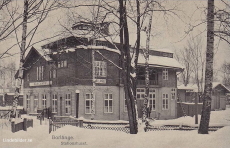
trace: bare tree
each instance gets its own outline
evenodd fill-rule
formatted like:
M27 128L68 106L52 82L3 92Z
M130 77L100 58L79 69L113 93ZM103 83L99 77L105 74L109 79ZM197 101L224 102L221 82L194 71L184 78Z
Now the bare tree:
M211 107L211 98L212 88L213 70L213 60L214 42L214 0L208 0L208 5L207 10L208 8L207 21L207 42L206 59L205 78L205 82L203 98L203 104L201 116L200 125L198 131L199 134L208 134L209 123L210 119Z

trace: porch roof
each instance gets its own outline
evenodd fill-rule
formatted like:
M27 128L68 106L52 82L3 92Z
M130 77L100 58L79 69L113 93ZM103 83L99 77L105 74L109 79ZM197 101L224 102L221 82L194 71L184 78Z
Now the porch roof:
M175 69L179 71L182 71L183 69L183 67L176 59L167 57L156 56L150 55L149 58L149 66L154 67L170 68ZM140 53L138 60L138 65L144 65L145 63L145 59L143 55L141 54Z

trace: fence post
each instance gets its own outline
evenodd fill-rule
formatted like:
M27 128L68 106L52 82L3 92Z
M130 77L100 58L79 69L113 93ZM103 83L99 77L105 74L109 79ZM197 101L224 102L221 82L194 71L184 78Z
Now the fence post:
M79 127L83 127L83 120L79 120Z
M33 127L33 118L31 122L32 122L32 129Z
M24 118L23 121L23 130L26 131L27 131L27 118Z
M52 129L52 121L53 120L49 119L49 135L51 133Z
M14 134L15 130L15 122L13 120L11 123L11 130Z
M43 118L41 114L40 119L40 125L42 125L42 118Z

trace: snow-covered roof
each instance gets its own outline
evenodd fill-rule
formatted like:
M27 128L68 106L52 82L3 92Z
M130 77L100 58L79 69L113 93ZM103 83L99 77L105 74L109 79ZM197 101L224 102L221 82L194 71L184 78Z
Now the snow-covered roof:
M195 88L189 85L185 86L183 84L178 86L177 85L177 89L184 90L193 90Z
M39 54L43 57L45 57L43 58L47 61L52 61L52 60L49 55L50 53L49 49L43 49L38 47L34 47L36 51L38 51Z
M155 67L161 67L170 68L181 69L182 71L183 67L176 59L172 58L157 56L150 55L149 58L149 65ZM138 64L141 65L145 64L145 59L143 55L141 54L140 53L138 60Z
M196 84L188 84L187 86L181 85L176 87L179 89L184 89L189 88L191 90L192 88L193 92L198 92L198 88ZM230 92L230 89L228 88L223 84L219 82L213 82L212 85L212 89L213 89L219 85L220 85L226 89L226 90ZM204 90L204 83L202 83L202 87Z

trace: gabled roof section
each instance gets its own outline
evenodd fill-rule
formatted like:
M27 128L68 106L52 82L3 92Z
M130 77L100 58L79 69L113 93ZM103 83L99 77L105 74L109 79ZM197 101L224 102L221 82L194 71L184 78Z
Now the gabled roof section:
M181 71L183 70L183 67L176 59L172 58L157 56L149 55L149 65L153 67L171 68L174 69ZM140 54L138 60L138 65L144 65L145 63L145 59L143 54Z
M36 47L31 47L29 52L28 53L25 58L25 63L30 56L32 52L33 51L37 52L36 53L47 61L52 61L52 59L49 55L50 53L48 49L43 49L39 47L34 48Z

